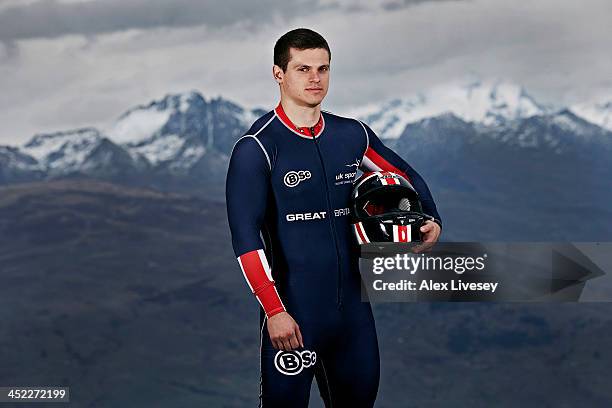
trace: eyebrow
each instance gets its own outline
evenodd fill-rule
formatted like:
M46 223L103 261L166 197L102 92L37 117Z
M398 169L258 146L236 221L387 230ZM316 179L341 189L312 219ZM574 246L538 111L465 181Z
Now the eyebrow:
M295 67L297 68L304 67L312 68L312 66L302 63L297 63ZM319 68L324 67L328 67L331 65L329 64L324 64L319 66L317 67Z

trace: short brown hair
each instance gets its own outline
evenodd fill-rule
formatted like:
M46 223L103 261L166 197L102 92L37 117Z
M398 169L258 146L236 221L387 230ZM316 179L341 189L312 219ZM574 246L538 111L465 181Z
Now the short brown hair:
M327 50L330 62L331 60L331 52L327 41L319 34L312 30L304 28L297 28L286 33L278 39L274 47L274 64L280 67L285 73L290 59L290 48L293 48L301 50L320 48Z

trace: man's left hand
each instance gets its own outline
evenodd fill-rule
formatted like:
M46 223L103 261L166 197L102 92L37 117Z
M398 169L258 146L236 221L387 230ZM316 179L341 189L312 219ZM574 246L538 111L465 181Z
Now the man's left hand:
M422 244L417 246L412 250L416 253L424 252L432 248L436 242L437 242L441 232L440 226L436 223L428 219L425 224L421 226L420 230L422 234Z

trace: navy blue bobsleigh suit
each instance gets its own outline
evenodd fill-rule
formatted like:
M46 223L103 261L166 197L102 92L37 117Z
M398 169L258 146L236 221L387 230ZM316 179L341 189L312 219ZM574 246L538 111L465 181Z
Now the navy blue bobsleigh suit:
M319 122L313 128L298 128L287 118L280 104L277 108L258 119L247 133L234 145L227 175L226 193L228 216L234 250L248 285L263 307L261 318L261 362L260 407L307 407L312 379L315 374L321 395L328 407L372 407L377 394L379 379L379 356L376 332L370 303L361 301L361 282L358 259L359 249L349 221L349 201L357 171L393 171L406 177L419 193L424 212L441 221L428 188L424 181L410 166L391 150L385 147L371 129L359 121L322 112ZM296 321L303 336L304 347L288 353L274 349L267 332L265 319L286 310Z

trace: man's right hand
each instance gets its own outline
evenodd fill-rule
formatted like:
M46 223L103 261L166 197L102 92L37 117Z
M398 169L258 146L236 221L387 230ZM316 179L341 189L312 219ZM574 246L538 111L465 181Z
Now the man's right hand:
M304 347L301 333L298 325L292 317L286 312L281 312L267 319L267 328L273 347L280 350L288 351L296 349L299 347Z

